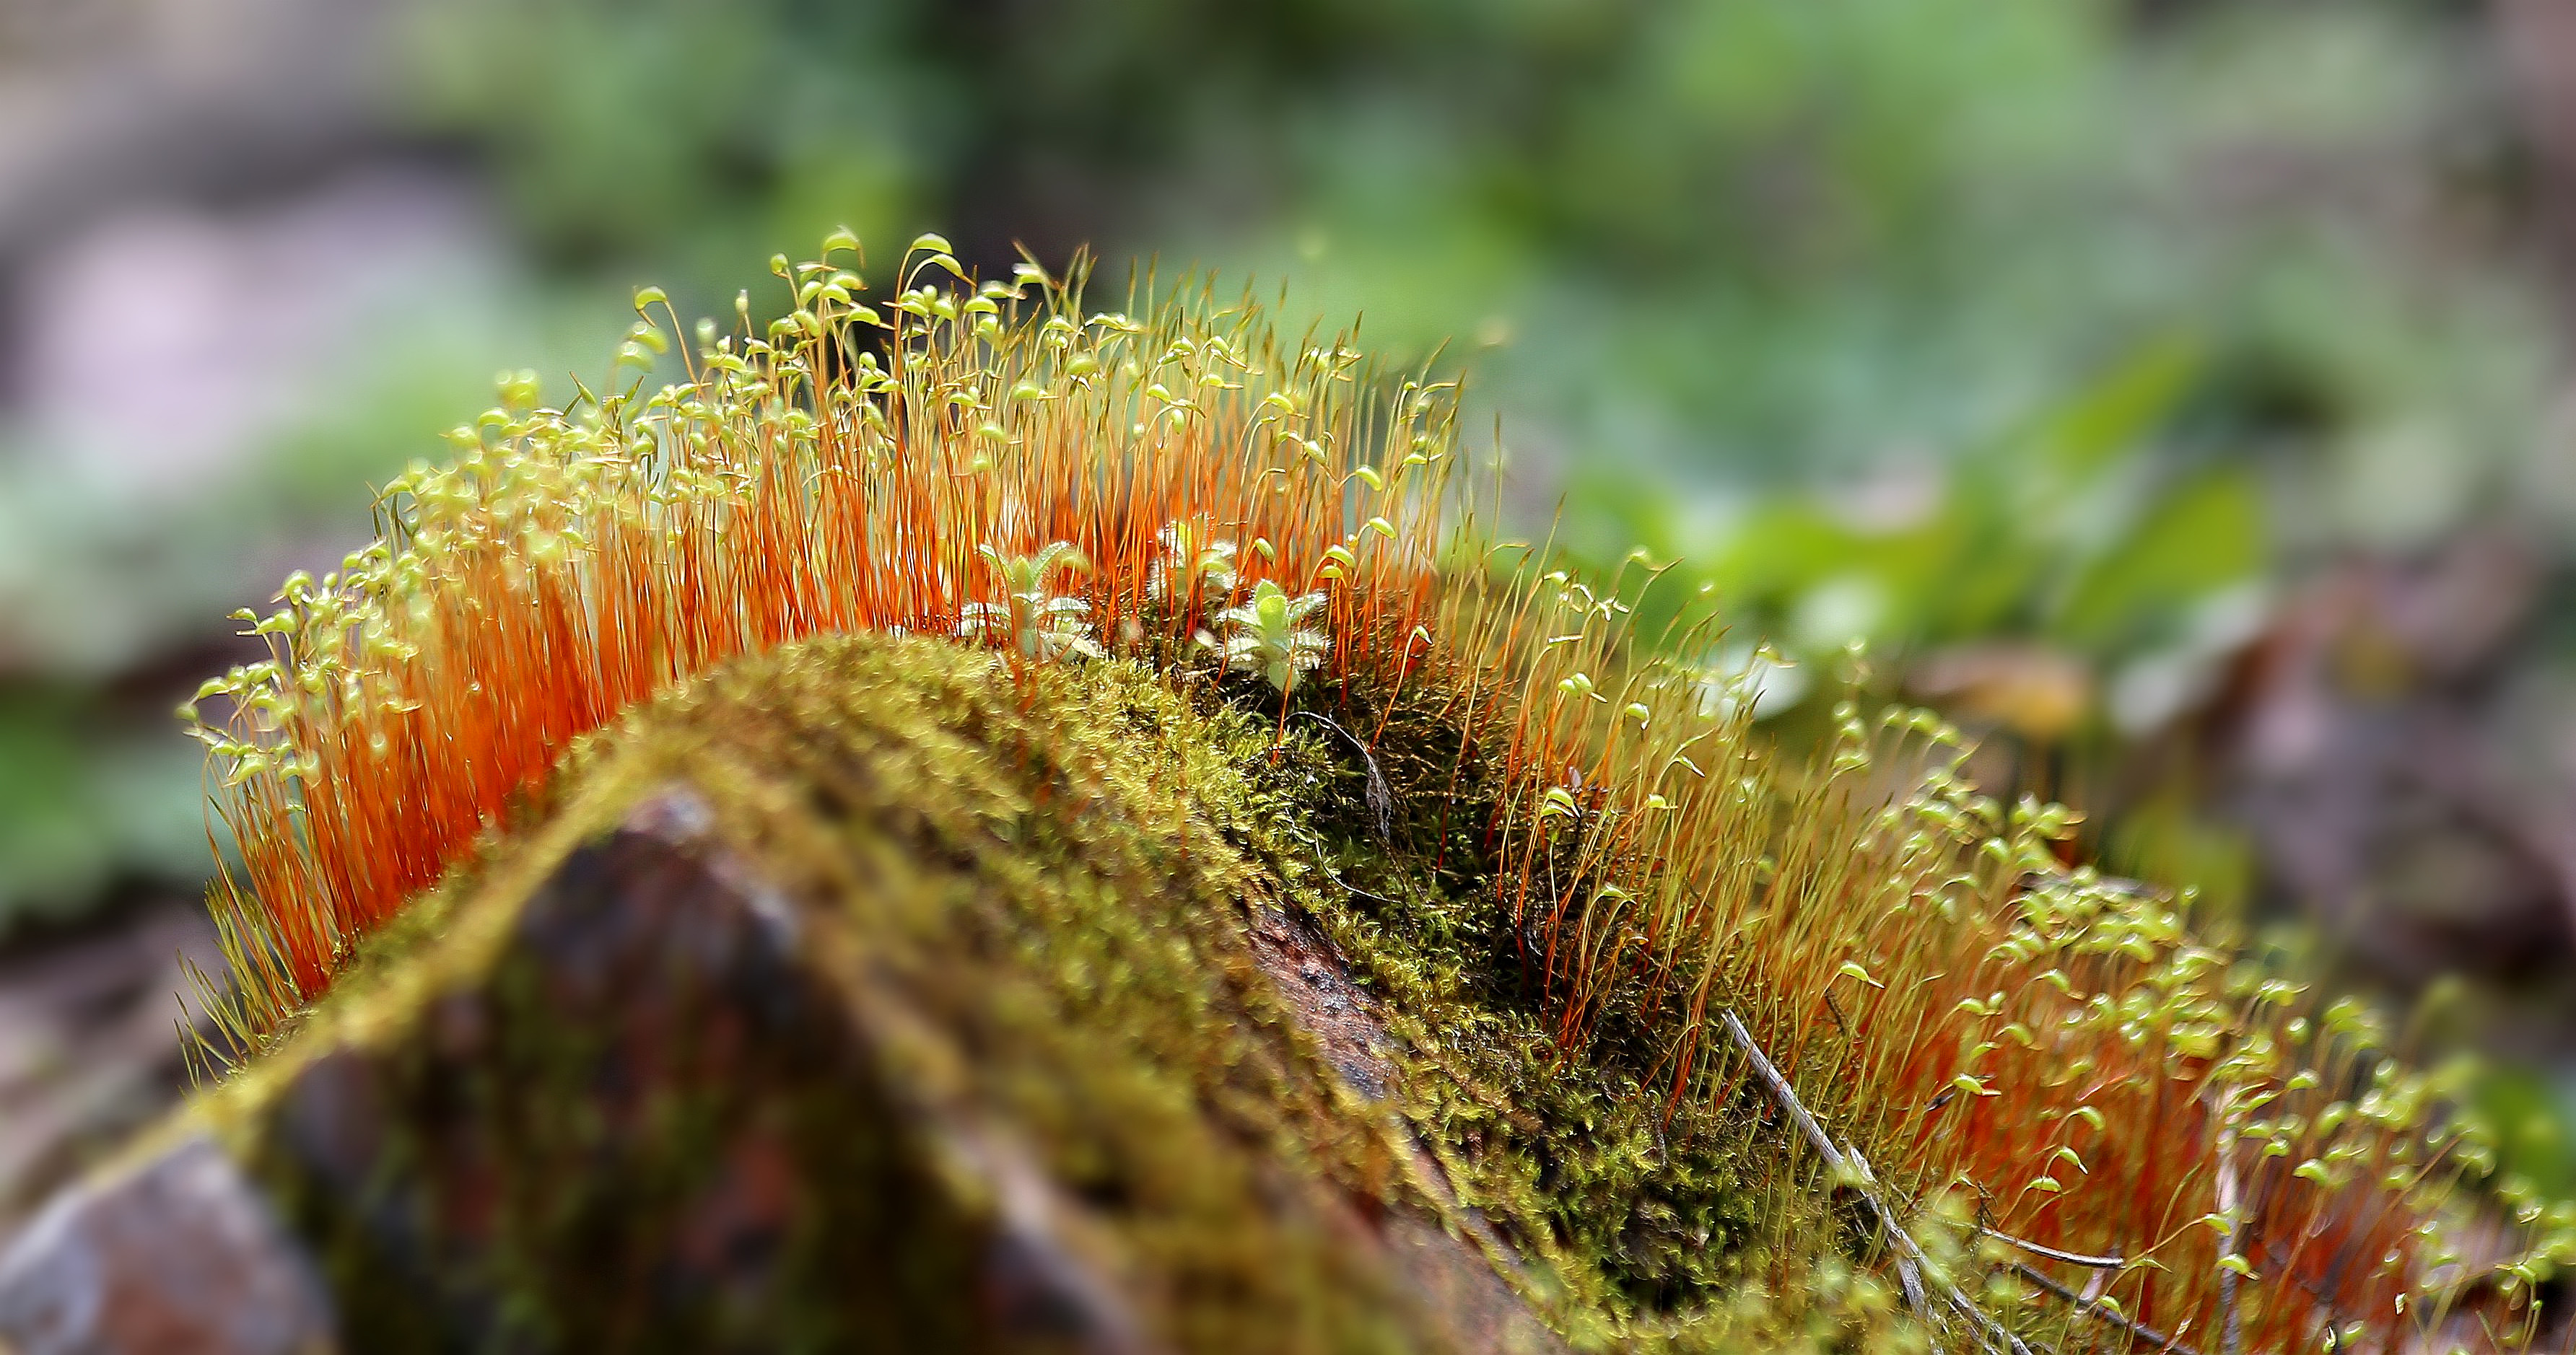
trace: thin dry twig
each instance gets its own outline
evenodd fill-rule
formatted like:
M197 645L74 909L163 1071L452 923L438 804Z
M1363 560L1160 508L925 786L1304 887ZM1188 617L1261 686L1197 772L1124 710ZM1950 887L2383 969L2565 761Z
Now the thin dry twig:
M2224 1107L2215 1145L2216 1169L2216 1201L2219 1213L2228 1221L2221 1245L2222 1257L2235 1258L2241 1256L2243 1221L2240 1215L2240 1192L2233 1164L2236 1135L2231 1107ZM2221 1355L2242 1355L2242 1320L2237 1304L2240 1276L2234 1269L2223 1269L2218 1279Z
M1339 736L1359 754L1366 771L1365 794L1367 806L1372 813L1377 834L1381 841L1392 843L1392 793L1369 746L1328 716L1312 711L1297 712L1297 717L1314 721Z
M2073 1305L2078 1314L2124 1331L2138 1340L2148 1343L2161 1355L2200 1355L2193 1347L2181 1344L2173 1336L2120 1314L2106 1307L2096 1298L2088 1298L2042 1271L2023 1262L2012 1262L2009 1267L2018 1277Z
M1929 1305L1922 1292L1922 1275L1931 1269L1922 1251L1881 1196L1866 1160L1850 1145L1836 1146L1731 1009L1720 1009L1721 1022L1761 1080L1801 1130L1829 1168L1852 1185L1870 1207L1899 1262L1900 1281L1919 1316L1930 1319ZM1956 1284L1944 1279L1940 1283L1943 1299L1967 1321L1981 1349L2007 1348L2016 1355L2032 1355L2028 1346L2001 1323L1978 1307Z
M1367 891L1349 883L1333 866L1323 841L1290 823L1286 828L1290 834L1305 843L1314 852L1316 864L1325 877L1352 897L1368 901L1386 908L1403 908L1404 901Z
M1993 1238L2025 1253L2087 1268L2118 1271L2129 1263L2123 1258L2115 1255L2091 1255L2060 1250L2013 1236L1990 1228L1979 1228L1979 1234Z

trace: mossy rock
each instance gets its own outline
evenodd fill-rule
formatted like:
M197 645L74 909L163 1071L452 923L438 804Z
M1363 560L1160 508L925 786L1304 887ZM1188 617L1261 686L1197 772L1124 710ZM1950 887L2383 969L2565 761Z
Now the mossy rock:
M1142 667L1106 662L1015 676L994 657L943 643L870 637L815 641L717 671L578 746L526 822L413 906L291 1033L196 1102L157 1141L219 1144L312 1260L347 1351L1558 1349L1522 1298L1531 1281L1393 1110L1404 1063L1279 870L1235 845L1254 785L1273 772L1266 723L1183 697Z

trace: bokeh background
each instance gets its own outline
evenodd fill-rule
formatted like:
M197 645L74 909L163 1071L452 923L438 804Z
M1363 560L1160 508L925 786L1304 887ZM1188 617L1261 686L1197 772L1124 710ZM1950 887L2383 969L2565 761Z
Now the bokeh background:
M1460 365L1509 465L1518 527L1605 565L1640 547L1717 586L1737 624L1706 662L1740 667L1767 639L1766 721L1793 746L1846 687L1941 707L1982 736L1976 770L1996 791L2060 796L2085 811L2085 849L2111 869L2197 888L2211 920L2307 956L2326 982L2383 1001L2427 1056L2480 1051L2513 1166L2558 1192L2576 1185L2576 681L2576 6L2555 0L781 0L0 0L0 1218L174 1093L179 957L211 949L193 899L209 859L198 762L168 709L244 650L223 618L367 536L367 489L487 403L495 367L536 367L557 391L605 366L637 283L709 314L844 223L885 252L932 228L987 271L1092 247L1110 292L1138 265L1286 286L1290 312L1358 321L1371 347Z

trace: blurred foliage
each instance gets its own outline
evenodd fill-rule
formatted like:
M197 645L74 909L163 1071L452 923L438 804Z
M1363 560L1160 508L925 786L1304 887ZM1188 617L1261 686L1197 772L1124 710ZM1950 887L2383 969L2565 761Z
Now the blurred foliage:
M2264 570L2269 546L2429 539L2513 488L2553 353L2512 272L2490 264L2504 137L2458 17L2411 5L2139 9L2097 0L1311 1L1263 6L666 0L475 0L425 11L418 115L483 154L548 257L615 282L693 275L708 306L739 282L708 261L796 247L841 221L880 241L936 225L989 268L1019 239L1051 258L1091 241L1113 262L1154 252L1288 281L1317 315L1363 315L1376 345L1465 357L1534 485L1568 494L1563 540L1604 561L1636 545L1706 560L1768 620L1857 576L1872 579L1879 638L1934 641L2008 630L2123 658L2182 642L2179 609ZM1938 511L1893 533L1838 527L1800 494L1909 472L1933 479Z
M87 694L72 689L0 690L0 860L0 922L69 916L93 904L115 887L141 878L186 879L205 868L208 842L195 751L161 737L143 737L108 717Z
M2269 561L2261 489L2249 467L2223 458L2136 455L2202 367L2195 353L2171 346L2155 348L2027 429L1963 456L1940 476L1905 474L1837 500L1787 497L1762 503L1731 524L1709 568L1744 620L1810 655L1830 655L1856 639L1912 647L1962 643L2000 635L2030 636L2082 654L2132 653L2151 663L2183 649L2208 648L2199 633L2219 627ZM2139 668L2124 685L2136 693L2120 705L2127 723L2151 726L2178 705Z
M2509 1069L2493 1072L2480 1083L2476 1109L2498 1131L2500 1167L2527 1179L2538 1189L2560 1199L2576 1187L2576 1148L2565 1141L2576 1120L2576 1101L2567 1087L2529 1070Z

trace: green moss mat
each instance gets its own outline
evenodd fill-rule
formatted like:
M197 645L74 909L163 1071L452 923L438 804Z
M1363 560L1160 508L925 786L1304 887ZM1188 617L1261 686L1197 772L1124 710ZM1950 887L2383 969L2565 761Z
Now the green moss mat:
M1484 887L1482 782L1428 696L1372 711L1364 695L1318 693L1284 729L1253 691L1177 690L1142 666L1104 661L1013 676L990 656L931 641L841 637L731 665L582 743L527 820L415 906L284 1039L199 1101L181 1128L208 1126L266 1183L330 1272L355 1350L1025 1348L955 1297L974 1289L1014 1216L1004 1159L1024 1160L1063 1197L1048 1236L1132 1309L1149 1339L1193 1350L1456 1349L1460 1331L1385 1261L1388 1218L1423 1219L1487 1258L1576 1347L1710 1349L1900 1337L1887 1297L1844 1258L1854 1231L1784 1173L1783 1139L1750 1107L1667 1110L1614 1031L1586 1059L1560 1057L1522 986L1516 940ZM696 946L731 954L768 935L777 972L646 948L589 974L548 929L702 887L754 900L756 919ZM1287 925L1338 947L1388 1100L1363 1097L1254 939ZM619 853L676 784L702 822L688 862ZM1377 729L1373 756L1325 725ZM743 1200L769 1201L756 1226L725 1222ZM674 1274L671 1256L716 1258Z
M1897 1314L1898 1296L1863 1267L1874 1246L1854 1201L1834 1202L1771 1103L1752 1090L1725 1106L1668 1097L1656 1074L1657 1035L1610 1021L1577 1056L1561 1051L1534 984L1537 939L1518 935L1491 881L1489 748L1466 748L1435 693L1317 714L1376 737L1367 759L1313 717L1291 718L1286 755L1274 762L1260 755L1270 727L1226 725L1244 778L1218 797L1236 840L1277 877L1344 955L1399 1052L1404 1115L1466 1207L1524 1260L1523 1288L1576 1348L1691 1351L1925 1348L1921 1332Z

